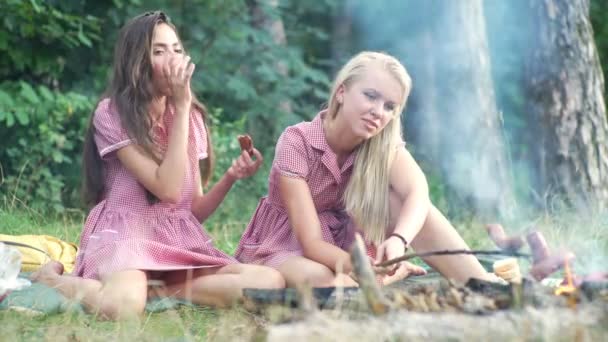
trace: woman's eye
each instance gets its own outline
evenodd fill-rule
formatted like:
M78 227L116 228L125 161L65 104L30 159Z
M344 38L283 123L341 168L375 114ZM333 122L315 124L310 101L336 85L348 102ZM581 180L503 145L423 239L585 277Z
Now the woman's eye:
M156 55L160 55L164 52L161 50L157 50L153 52L155 56Z
M368 92L364 92L364 94L368 99L373 100L377 98L376 94L375 94Z
M183 53L183 50L181 49L177 49L173 51L176 53L180 53L179 54Z
M387 104L389 105L385 105L385 109L386 111L390 111L392 112L395 108L395 106L391 104Z

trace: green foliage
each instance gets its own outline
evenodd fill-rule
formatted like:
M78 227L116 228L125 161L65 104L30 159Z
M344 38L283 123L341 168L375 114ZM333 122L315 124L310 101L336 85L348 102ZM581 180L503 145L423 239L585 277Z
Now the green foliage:
M605 80L607 78L608 66L608 3L604 0L591 0L590 5L590 14L596 45L598 50ZM605 98L608 92L605 91Z
M214 114L213 129L214 145L218 162L215 179L221 175L238 152L234 135L246 132L252 134L258 148L268 156L274 146L275 139L286 124L314 115L327 91L329 81L318 59L311 58L309 47L327 39L326 28L318 29L313 25L313 19L299 20L298 15L330 12L333 0L304 5L294 1L285 1L278 7L251 1L182 1L152 0L145 3L139 0L115 0L111 2L81 1L77 2L4 0L0 4L0 11L8 14L0 22L0 51L6 57L0 60L0 77L3 81L0 96L0 122L2 179L0 183L0 196L11 204L22 202L29 207L44 211L57 211L80 206L76 196L79 187L80 155L85 126L96 99L105 87L112 62L113 47L119 29L129 18L149 10L161 9L172 17L187 50L197 65L193 85L194 90ZM267 167L254 178L240 182L232 192L239 201L229 202L220 208L219 217L224 217L242 206L245 200L247 208L255 206L254 198L263 195L266 185ZM267 22L283 17L288 43L274 39ZM296 9L298 16L290 15ZM305 39L307 48L301 48ZM306 37L302 32L313 34Z
M12 206L22 200L27 201L29 206L43 211L49 209L58 212L64 211L64 203L76 203L76 185L79 179L78 170L80 165L79 152L83 137L82 132L86 124L88 114L91 110L91 102L88 97L72 92L63 93L49 90L46 86L33 87L28 83L22 82L3 82L0 92L0 134L3 138L3 147L0 151L0 159L3 173L0 185L2 200Z
M50 86L57 86L58 81L69 62L68 58L73 50L82 47L92 47L100 38L100 20L92 15L81 15L67 12L59 4L51 5L47 2L12 0L0 1L0 12L11 15L4 15L1 22L0 39L0 49L3 53L3 57L0 61L0 74L5 79L43 82Z
M267 193L267 177L271 162L271 155L266 152L264 163L258 172L252 177L238 181L217 210L205 224L208 228L226 225L229 221L239 233L243 231L256 206L259 199ZM212 187L224 174L232 164L233 160L241 154L240 146L236 137L244 132L245 122L244 117L234 122L221 122L222 110L216 110L210 114L210 126L216 162L214 174L208 187Z
M326 90L329 82L325 74L306 63L298 46L276 41L264 22L281 18L287 9L258 5L263 20L254 17L252 3L244 1L214 2L202 0L188 2L187 9L184 4L167 11L173 17L187 48L197 65L194 82L195 89L201 93L201 98L211 106L223 108L221 121L228 122L246 118L246 128L256 141L258 146L265 149L273 146L276 138L286 123L292 122L300 118L308 118L315 114L315 110L323 100L315 95ZM198 11L189 11L193 6ZM289 110L284 106L289 103Z
M2 18L0 34L0 50L4 57L0 62L0 79L4 80L0 85L0 134L2 141L0 152L0 198L11 206L25 202L30 208L60 212L64 210L66 203L75 204L75 194L78 182L79 154L86 118L91 109L91 99L80 92L63 90L64 73L68 67L69 56L80 49L88 49L99 40L100 24L98 19L89 15L82 16L67 12L62 7L45 2L27 1L2 1L0 5L0 11L11 14Z

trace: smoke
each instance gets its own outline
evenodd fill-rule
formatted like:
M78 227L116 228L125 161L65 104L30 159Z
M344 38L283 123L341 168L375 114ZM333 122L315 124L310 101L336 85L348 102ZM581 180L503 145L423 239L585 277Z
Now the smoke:
M470 200L473 209L498 208L511 233L521 233L531 221L530 217L542 217L545 213L536 211L539 203L543 206L554 200L532 190L537 171L530 164L530 146L540 143L527 126L524 80L525 61L533 49L530 42L532 17L529 0L469 0L465 1L415 0L380 1L346 0L345 12L352 18L354 35L360 39L353 47L351 54L361 50L377 50L387 52L399 58L413 78L413 89L405 114L404 132L410 148L427 173L440 173L443 181L456 193ZM585 271L606 270L608 236L601 232L602 222L587 222L581 212L567 212L568 220L560 219L548 222L545 230L556 246L568 246L579 256L577 263ZM499 127L487 124L493 117L498 119ZM594 213L599 220L606 217L606 213Z
M415 156L426 164L435 166L452 191L460 200L469 204L477 213L504 216L513 204L509 154L505 146L505 133L502 126L502 109L497 106L496 98L503 98L502 94L495 96L494 85L503 83L494 76L504 76L504 70L499 74L492 74L491 56L504 56L509 46L497 45L491 46L499 51L491 51L486 33L486 22L484 14L485 9L481 1L454 2L409 0L377 2L351 1L348 6L361 38L359 49L382 50L397 56L407 68L412 77L414 85L405 115L405 137L414 147ZM497 9L492 12L499 12L504 9Z

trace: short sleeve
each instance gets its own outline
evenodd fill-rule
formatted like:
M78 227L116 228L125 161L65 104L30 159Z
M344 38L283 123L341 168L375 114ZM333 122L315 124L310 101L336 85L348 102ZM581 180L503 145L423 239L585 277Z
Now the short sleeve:
M309 172L309 159L307 156L307 143L305 137L301 131L294 127L289 127L283 132L278 141L276 148L274 165L281 175L290 177L307 179Z
M191 121L192 137L194 141L196 154L197 159L201 160L208 157L208 134L204 120L202 114L196 110L190 115Z
M95 134L94 138L101 158L107 159L114 155L113 152L132 143L132 141L122 126L119 115L116 111L110 104L110 99L103 99L98 105L94 114L93 124L95 128Z

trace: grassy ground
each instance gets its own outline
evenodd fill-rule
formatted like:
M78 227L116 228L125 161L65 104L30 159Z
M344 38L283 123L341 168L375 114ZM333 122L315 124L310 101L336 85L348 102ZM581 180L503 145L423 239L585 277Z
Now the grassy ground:
M263 339L271 326L267 319L253 315L240 308L235 308L228 310L215 310L198 307L178 307L180 308L157 313L148 313L139 321L117 323L101 321L90 315L74 312L44 316L31 316L31 314L11 311L0 311L0 340L5 341L32 340L75 341L98 340L144 340L148 341L165 340L206 340ZM581 273L597 270L605 270L608 259L608 216L598 213L583 216L567 214L556 216L543 215L535 219L504 224L508 231L522 233L532 228L542 230L551 246L567 246L577 253L576 269ZM0 209L0 234L46 234L55 236L64 240L77 243L83 222L84 216L77 212L53 218L49 218L28 211L9 211ZM235 222L230 224L212 225L206 227L214 237L217 246L228 253L232 253L247 222ZM472 248L492 248L481 224L474 222L464 222L456 226Z
M94 316L73 312L44 316L30 316L32 314L9 311L0 311L0 341L61 340L79 341L84 340L165 340L170 339L203 340L208 337L221 336L231 331L238 335L244 324L254 329L256 324L242 323L251 320L250 315L240 308L228 310L214 310L210 308L182 306L177 309L156 313L149 313L138 322L123 322L119 323L99 321ZM9 211L0 209L0 234L20 235L25 234L36 234L51 235L70 242L78 243L85 216L77 212L53 218L45 217L32 212L20 211ZM219 226L208 227L217 247L229 253L234 253L241 233L247 222L236 222ZM229 329L218 330L218 323L231 322L225 324Z

